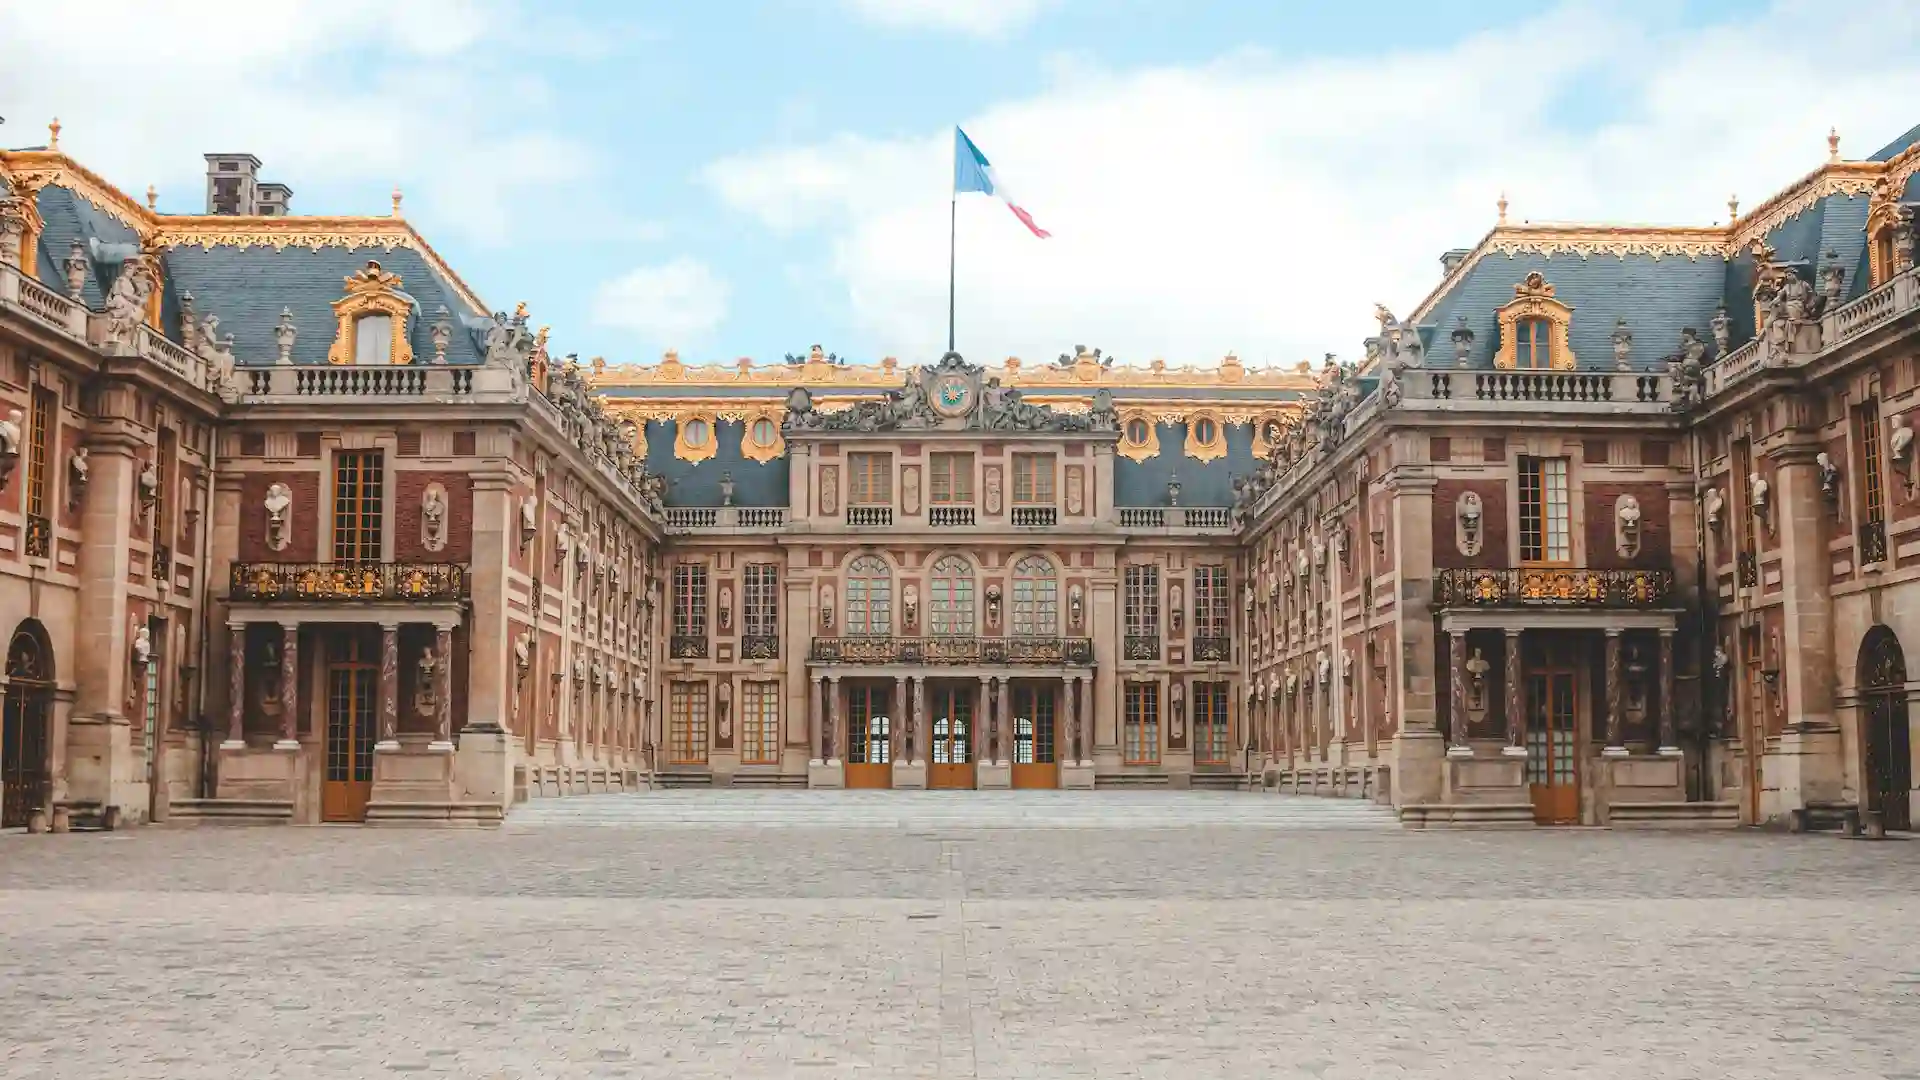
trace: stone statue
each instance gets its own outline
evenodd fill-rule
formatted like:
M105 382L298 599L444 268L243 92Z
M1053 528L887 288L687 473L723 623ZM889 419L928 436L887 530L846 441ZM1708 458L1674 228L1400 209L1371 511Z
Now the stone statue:
M1468 491L1461 494L1456 505L1456 514L1458 526L1457 548L1462 555L1470 557L1478 555L1482 545L1482 526L1483 504L1480 496L1475 491Z
M1630 494L1622 494L1616 503L1616 548L1619 555L1625 558L1634 557L1639 551L1642 510L1636 498Z
M1731 324L1725 303L1717 305L1716 311L1710 322L1710 328L1717 356L1725 356L1730 350L1730 342Z
M428 645L422 651L416 665L417 671L415 685L415 709L421 717L434 717L437 713L437 674L441 660Z
M1846 276L1845 268L1840 264L1837 253L1830 251L1826 253L1827 262L1822 272L1822 291L1821 308L1822 312L1830 312L1844 303Z
M1770 498L1770 485L1760 472L1754 472L1749 476L1750 496L1750 507L1757 514L1765 514Z
M1839 471L1828 452L1822 451L1816 454L1815 461L1818 472L1820 485L1823 496L1830 502L1837 503L1839 496Z
M276 482L270 486L262 504L267 514L267 540L269 548L276 551L284 550L289 543L288 530L292 501L290 489L284 483Z
M1103 387L1094 394L1092 404L1088 415L1090 431L1101 433L1119 431L1119 425L1112 392Z
M22 429L23 413L18 409L10 409L4 417L0 417L0 482L4 482L4 477L10 473L14 463L20 456L23 438Z
M1624 316L1616 319L1616 325L1611 335L1616 370L1630 370L1630 357L1633 341L1633 335Z
M437 309L435 321L429 326L429 336L433 351L432 364L443 365L447 362L447 349L451 341L452 328L449 309L442 303Z
M524 552L537 530L537 500L535 496L529 495L523 498L520 504L520 546Z
M437 483L428 486L422 494L422 524L424 542L429 551L440 551L445 545L445 520L447 509L447 500L443 488Z
M1890 430L1888 440L1889 454L1895 465L1904 471L1908 466L1910 454L1914 439L1914 431L1908 424L1904 413L1895 413L1889 419ZM17 410L13 415L18 418Z
M106 333L109 342L131 345L136 328L145 323L147 302L152 290L152 280L143 257L126 260L105 301Z
M1485 678L1491 666L1485 658L1480 648L1475 648L1465 665L1469 680L1469 706L1476 710L1485 708Z
M513 649L515 668L523 678L529 668L531 661L532 637L530 632L524 631L514 639Z
M1815 301L1813 288L1798 272L1789 271L1783 275L1778 295L1778 301L1787 321L1804 322L1810 317Z
M1455 368L1466 368L1469 363L1469 357L1475 338L1475 334L1468 324L1466 314L1459 314L1456 320L1456 325L1449 335L1453 345Z
M70 502L77 504L84 493L90 477L89 449L82 446L76 448L69 459L69 474Z
M1724 507L1724 499L1718 488L1708 488L1703 497L1703 511L1706 524L1710 529L1718 527Z
M281 365L287 365L293 362L291 353L297 338L297 331L290 308L283 308L273 333L278 352L277 363Z

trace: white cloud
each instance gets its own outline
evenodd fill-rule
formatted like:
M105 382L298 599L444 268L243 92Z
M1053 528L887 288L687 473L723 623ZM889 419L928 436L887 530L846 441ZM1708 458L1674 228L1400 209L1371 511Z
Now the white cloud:
M637 334L643 344L657 348L675 348L694 342L715 329L725 315L730 290L726 282L704 263L683 256L662 264L639 267L600 285L592 301L591 316L596 324Z
M954 32L981 37L997 37L1028 24L1057 0L842 0L844 5L866 20L886 27Z
M1404 314L1439 280L1441 251L1474 243L1493 224L1496 195L1508 191L1512 218L1706 222L1724 218L1727 193L1738 190L1749 207L1824 160L1827 127L1838 124L1847 154L1863 156L1920 119L1920 7L1884 0L1832 20L1811 3L1789 2L1761 16L1682 34L1654 33L1615 12L1573 6L1447 47L1305 63L1243 52L1210 65L1109 74L1082 62L1045 94L992 107L964 125L1054 239L1035 241L996 201L969 195L959 203L959 337L963 352L1045 358L1077 341L1100 346L1128 361L1212 362L1231 349L1253 364L1357 352L1376 300ZM723 201L779 231L818 231L866 347L905 356L938 354L945 332L950 136L944 131L921 138L874 139L852 134L715 161L704 176Z
M8 41L8 62L0 68L0 100L8 104L0 144L43 143L46 119L61 117L62 147L132 193L156 184L164 211L197 212L204 185L203 151L249 151L263 159L265 178L293 186L295 212L385 212L386 200L377 195L365 205L316 205L314 188L404 188L409 217L482 241L505 240L527 195L588 174L596 162L590 149L544 129L545 89L526 61L527 16L514 0L289 0L240 18L225 0L76 0L62 4L0 4L0 41ZM563 50L573 38L552 23L543 48Z

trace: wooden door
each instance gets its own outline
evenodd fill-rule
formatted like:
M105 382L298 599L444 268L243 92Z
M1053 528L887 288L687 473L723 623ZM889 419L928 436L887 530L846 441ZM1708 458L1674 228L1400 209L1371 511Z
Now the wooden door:
M1527 775L1536 824L1577 824L1579 820L1579 775L1576 730L1576 677L1572 670L1547 670L1527 673Z
M970 789L975 787L975 770L972 738L975 700L975 691L971 685L934 687L931 692L932 738L928 777L928 788Z
M892 782L890 687L855 684L847 689L848 699L845 768L845 786L849 788L891 788Z
M6 657L7 684L0 721L0 811L0 828L25 827L34 811L48 808L52 790L50 752L53 678L50 652L36 622L32 630L23 627L15 632Z
M323 821L364 821L371 792L373 771L373 747L377 734L378 665L362 659L357 639L346 648L347 659L331 660L327 669L327 719L321 817Z
M1866 765L1865 809L1878 813L1885 829L1905 831L1912 827L1912 755L1906 689L1907 675L1903 652L1895 635L1882 625L1871 628L1863 644L1859 664L1861 694L1862 734Z
M1046 789L1058 787L1058 768L1056 762L1056 688L1053 684L1014 683L1011 700L1013 749L1011 785L1015 788L1035 788Z

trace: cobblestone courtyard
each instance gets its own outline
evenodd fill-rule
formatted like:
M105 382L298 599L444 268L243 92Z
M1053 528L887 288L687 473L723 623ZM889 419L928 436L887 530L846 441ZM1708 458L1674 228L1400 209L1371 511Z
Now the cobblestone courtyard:
M495 831L160 828L108 835L0 836L0 1074L9 1077L369 1077L421 1073L461 1077L1397 1077L1920 1077L1920 844L1742 833L1660 834L1565 831L1471 834L1317 827L1311 815L1246 816L1247 796L1217 796L1220 814L1183 813L1183 828L1150 828L1152 799L1114 800L1114 825L1050 829L977 828L958 814L847 825L847 797L791 793L793 813L836 824L789 828L667 820L651 796L596 796ZM731 807L728 793L674 793L675 806Z

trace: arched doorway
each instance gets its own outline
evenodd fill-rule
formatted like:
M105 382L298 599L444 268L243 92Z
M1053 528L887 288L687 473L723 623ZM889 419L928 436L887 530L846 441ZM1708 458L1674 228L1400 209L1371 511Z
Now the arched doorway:
M1907 670L1902 649L1896 635L1884 624L1871 627L1863 640L1858 663L1858 674L1866 777L1864 809L1879 813L1885 829L1911 829L1912 760L1906 692Z
M46 807L51 795L51 724L54 681L53 655L43 627L34 619L23 620L11 635L6 661L7 686L5 691L3 716L0 720L0 785L5 789L0 798L0 828L27 826L33 813Z

